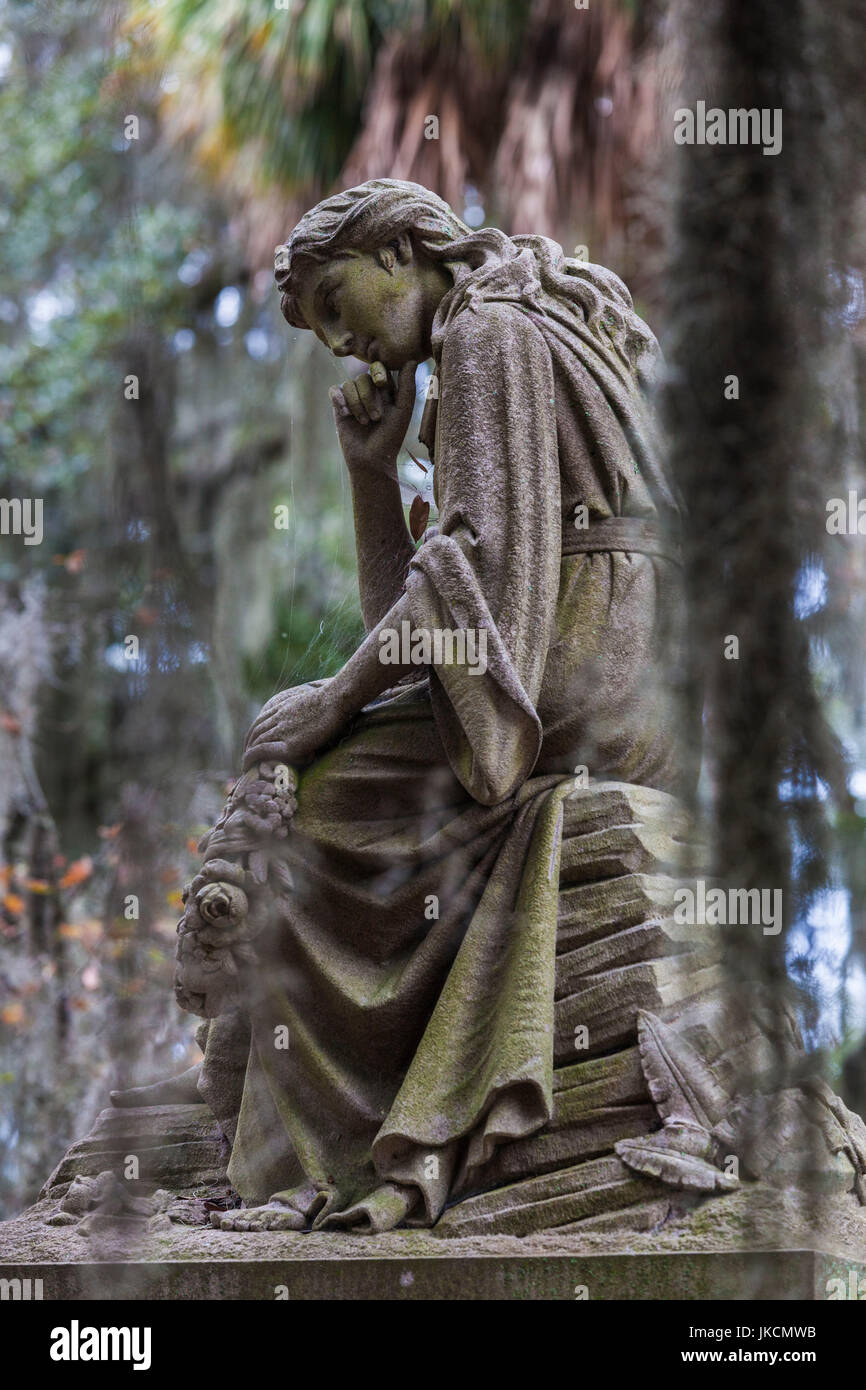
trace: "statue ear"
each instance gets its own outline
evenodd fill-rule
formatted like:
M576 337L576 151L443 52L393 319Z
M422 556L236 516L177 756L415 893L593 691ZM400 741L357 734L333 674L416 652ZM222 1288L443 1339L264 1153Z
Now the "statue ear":
M411 238L408 232L404 231L399 233L393 242L377 251L377 257L380 263L388 273L392 273L398 264L407 264L413 259L413 250Z

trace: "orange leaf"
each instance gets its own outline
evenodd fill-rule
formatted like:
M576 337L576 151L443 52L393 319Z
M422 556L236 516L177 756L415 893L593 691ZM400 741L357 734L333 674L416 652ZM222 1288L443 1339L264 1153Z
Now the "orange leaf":
M23 1005L17 1001L4 1006L0 1013L0 1021L9 1026L15 1026L24 1021L25 1013Z
M4 907L11 913L15 915L19 914L25 906L24 901L18 894L10 893L4 897L3 902Z
M71 863L60 881L60 888L69 888L74 887L87 880L93 872L93 863L90 856L85 856Z

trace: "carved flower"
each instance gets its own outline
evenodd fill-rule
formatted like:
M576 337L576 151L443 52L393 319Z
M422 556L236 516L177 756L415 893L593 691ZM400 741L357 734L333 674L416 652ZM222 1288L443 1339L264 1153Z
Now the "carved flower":
M233 884L221 882L205 885L196 895L196 905L202 922L210 926L217 926L232 930L236 930L242 926L247 917L249 908L247 896L242 889Z

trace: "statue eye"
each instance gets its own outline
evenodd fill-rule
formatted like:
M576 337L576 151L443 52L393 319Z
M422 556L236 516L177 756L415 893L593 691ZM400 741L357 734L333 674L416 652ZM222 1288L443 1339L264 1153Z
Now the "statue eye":
M324 307L327 313L335 317L338 311L337 294L336 289L331 289L326 296L324 302Z

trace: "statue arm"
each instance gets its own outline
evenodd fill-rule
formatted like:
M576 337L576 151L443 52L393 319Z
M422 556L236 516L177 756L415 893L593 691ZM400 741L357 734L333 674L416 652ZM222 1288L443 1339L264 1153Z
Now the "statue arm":
M350 470L361 607L367 632L371 632L396 602L403 590L409 565L415 549L406 526L398 478L362 469Z
M415 407L415 362L406 363L395 382L381 363L373 362L369 372L330 390L336 426L349 474L352 492L361 608L367 630L371 631L396 601L403 588L414 548L405 523L397 471L397 458Z

